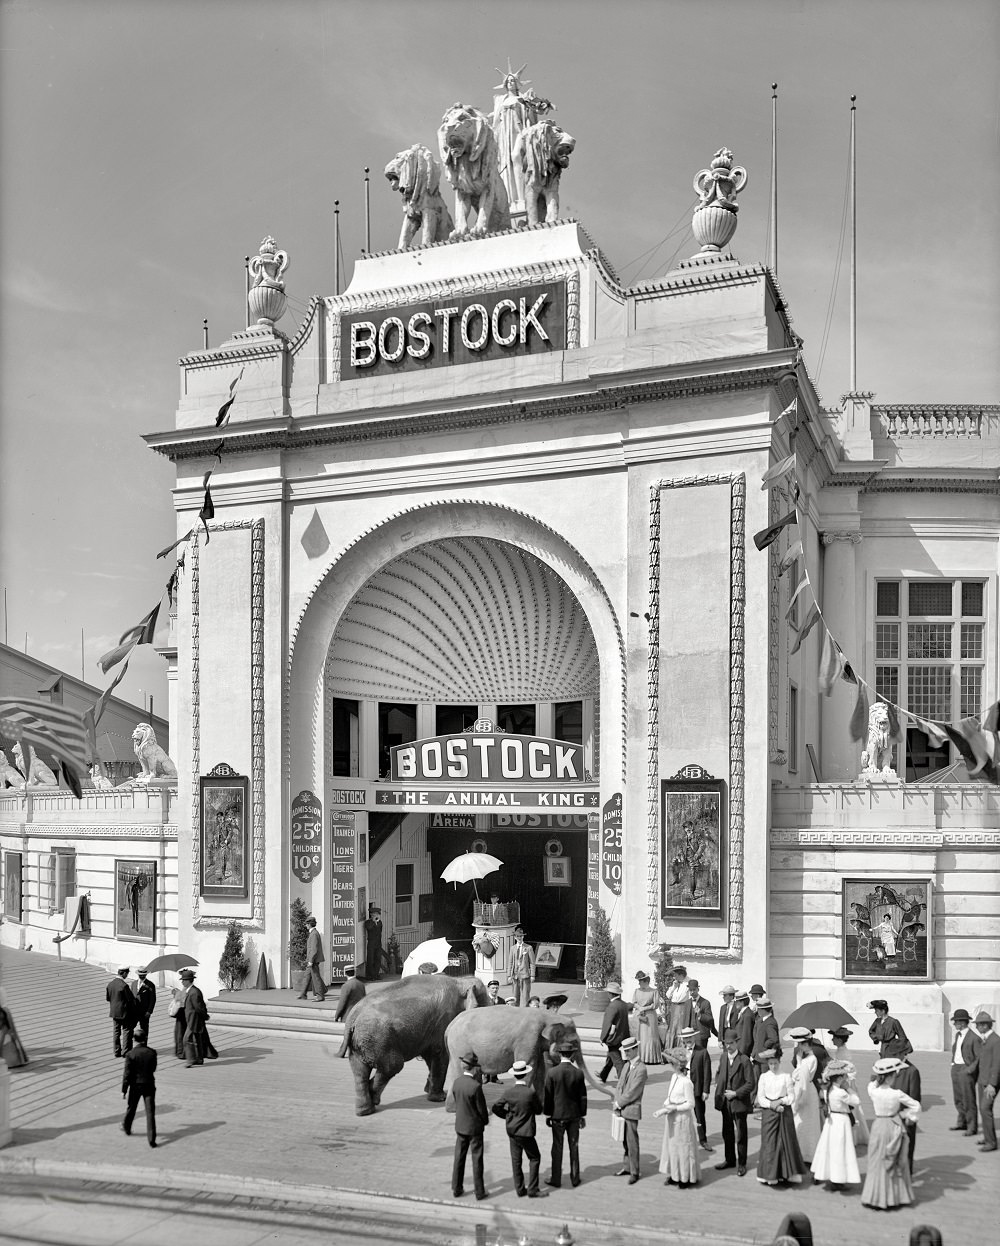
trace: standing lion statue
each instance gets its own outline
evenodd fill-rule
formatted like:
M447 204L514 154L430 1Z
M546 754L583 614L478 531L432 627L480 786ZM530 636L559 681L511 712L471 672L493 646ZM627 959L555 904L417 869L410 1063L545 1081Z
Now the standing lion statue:
M176 767L163 748L157 744L154 730L149 723L139 723L135 728L132 735L134 750L142 768L140 775L118 786L121 788L142 785L177 778Z
M447 109L438 132L439 150L445 173L455 192L455 227L450 238L458 239L510 229L509 199L499 173L497 144L489 117L473 107L457 103Z
M400 250L411 248L419 232L418 246L428 246L434 243L447 241L453 229L453 221L439 191L440 166L428 148L418 143L399 153L385 166L384 174L393 189L402 195L404 206L403 222L398 246Z
M867 744L861 755L862 769L862 777L873 778L896 778L895 773L890 766L891 752L888 709L883 702L875 702L869 711Z
M514 148L513 156L520 197L525 205L528 226L557 220L559 216L559 184L562 171L568 166L570 157L576 145L576 140L552 121L544 120L526 128L519 135Z

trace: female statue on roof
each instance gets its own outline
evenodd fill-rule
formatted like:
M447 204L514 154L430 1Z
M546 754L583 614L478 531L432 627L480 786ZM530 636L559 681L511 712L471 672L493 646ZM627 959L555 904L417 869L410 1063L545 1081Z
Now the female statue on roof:
M537 123L542 116L554 109L551 101L536 95L532 88L525 92L522 88L530 85L530 80L522 80L520 76L527 65L523 65L516 71L512 70L508 57L507 71L497 70L503 81L495 87L494 106L491 123L498 147L498 164L500 175L508 195L512 215L524 211L512 156L517 139L523 130Z

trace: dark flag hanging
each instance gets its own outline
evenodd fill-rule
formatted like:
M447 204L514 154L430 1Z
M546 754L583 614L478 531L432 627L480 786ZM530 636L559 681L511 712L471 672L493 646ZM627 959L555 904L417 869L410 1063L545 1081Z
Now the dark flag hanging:
M235 400L235 392L244 370L242 367L240 371L230 384L228 399L220 406L215 424L219 428L227 421L231 408Z
M205 491L203 504L198 516L204 527L207 545L210 541L208 525L208 520L214 518L215 512L214 504L211 495L209 483L212 473L212 469L204 474L203 485Z
M104 673L127 656L136 645L152 643L160 605L158 601L156 606L134 627L123 633L118 646L101 657L98 663Z
M759 551L763 551L775 540L783 528L797 522L797 512L793 509L772 525L754 534L753 540Z

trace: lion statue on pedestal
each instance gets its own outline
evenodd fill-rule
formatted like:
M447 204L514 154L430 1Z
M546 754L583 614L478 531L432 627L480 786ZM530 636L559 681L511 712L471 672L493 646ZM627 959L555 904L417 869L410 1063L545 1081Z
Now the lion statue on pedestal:
M26 766L23 745L18 741L13 747L14 762L19 771L24 774L25 778L19 785L22 791L35 787L44 787L57 788L59 784L55 774L50 767L36 756L34 748L29 745L28 754L29 759Z
M132 735L135 753L142 767L142 772L133 779L119 785L119 788L150 784L177 778L177 768L162 747L157 744L154 730L149 723L139 723L135 728Z
M473 107L457 103L447 109L438 132L439 150L445 173L455 192L455 227L450 238L457 239L510 229L509 200L499 172L497 143L489 117Z
M21 788L25 780L21 771L11 764L5 752L0 749L0 791L9 787L17 789Z
M876 702L869 711L867 746L862 752L862 778L874 778L894 779L898 778L890 766L891 751L888 708L883 702Z
M398 245L399 249L409 249L413 245L425 246L449 240L453 227L452 218L440 194L440 166L428 148L418 143L399 153L385 166L384 174L392 187L402 195L404 206L403 222ZM419 239L415 245L413 241L419 232Z
M520 197L525 206L529 226L553 221L559 218L559 186L561 173L568 165L577 140L552 121L544 120L524 129L519 135L514 148L513 156Z

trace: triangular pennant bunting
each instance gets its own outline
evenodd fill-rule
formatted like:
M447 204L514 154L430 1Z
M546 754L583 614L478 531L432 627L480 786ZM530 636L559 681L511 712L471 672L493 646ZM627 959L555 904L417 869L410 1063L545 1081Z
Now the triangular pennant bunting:
M767 470L762 478L761 490L765 491L774 486L778 481L795 467L795 455L791 454Z
M137 644L152 643L153 636L155 629L160 602L134 627L123 633L118 646L106 653L100 658L98 663L104 673L126 657Z
M818 608L814 601L799 628L798 634L793 646L790 651L790 655L794 655L799 649L809 633L819 620L820 616Z
M216 427L221 427L227 422L231 408L235 400L235 394L237 386L244 372L244 367L240 371L230 384L228 399L220 406L216 420Z
M849 734L851 739L857 741L864 739L867 733L869 712L869 704L865 687L861 685L858 690L858 695L855 707L849 725Z
M830 632L825 630L818 677L818 686L823 695L829 696L835 683L840 679L845 665L845 658L837 643Z
M753 540L758 550L762 551L770 545L777 537L783 528L797 522L797 512L793 509L775 523L755 534Z
M808 575L803 573L802 578L791 594L788 606L785 613L785 619L788 620L792 612L795 608L798 597L809 585Z
M803 547L800 539L790 545L788 549L779 561L777 568L777 574L782 577L785 572L791 568L797 560L803 557Z

